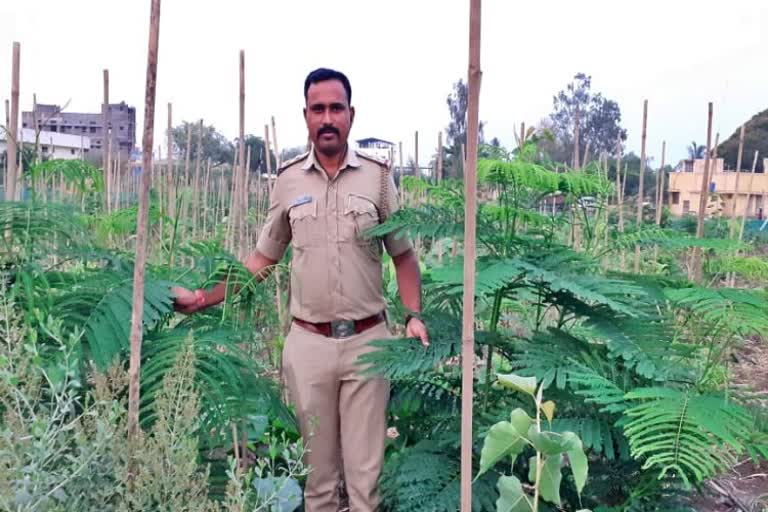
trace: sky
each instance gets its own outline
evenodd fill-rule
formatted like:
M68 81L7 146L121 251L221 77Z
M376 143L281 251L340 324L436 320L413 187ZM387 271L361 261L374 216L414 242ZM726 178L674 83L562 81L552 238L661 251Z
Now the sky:
M163 143L169 101L173 104L173 123L203 119L231 139L238 135L238 51L246 51L246 133L262 135L271 115L276 117L279 148L304 145L307 133L302 117L304 77L315 67L333 67L346 73L351 81L357 115L351 138L375 137L403 143L406 158L413 154L415 130L419 132L419 154L422 165L436 152L438 132L450 122L446 101L454 82L467 76L469 0L284 0L267 2L262 0L162 0L154 144ZM521 122L535 126L552 111L552 98L580 71L592 76L592 89L619 103L628 134L627 149L640 153L643 99L649 102L647 150L653 166L659 164L662 141L667 140L667 162L683 159L692 139L703 145L706 139L707 102L714 102L714 129L724 140L755 113L768 108L768 3L764 0L647 0L643 1L561 0L535 1L483 0L482 15L480 119L486 122L485 138L498 137L505 146L512 147ZM68 112L99 111L102 100L102 69L110 69L110 102L124 101L137 107L137 141L141 145L150 0L0 0L0 100L10 97L12 42L21 42L21 110L31 110L33 92L40 103L68 104Z

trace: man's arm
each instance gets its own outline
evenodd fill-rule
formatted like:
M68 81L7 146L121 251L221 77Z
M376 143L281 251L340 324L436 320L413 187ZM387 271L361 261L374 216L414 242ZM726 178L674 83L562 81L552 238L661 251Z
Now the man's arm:
M226 295L227 282L224 281L217 284L208 291L202 290L190 291L180 287L174 288L176 310L187 315L214 305L218 304L223 301ZM254 250L248 257L244 263L245 267L255 275L257 281L261 282L270 274L271 267L278 262L262 254L257 250Z
M421 277L419 265L417 257L413 249L409 249L404 252L394 257L393 262L395 267L399 293L403 304L408 311L416 313L421 313ZM425 347L429 346L428 332L426 326L419 318L411 317L406 326L406 336L419 338Z

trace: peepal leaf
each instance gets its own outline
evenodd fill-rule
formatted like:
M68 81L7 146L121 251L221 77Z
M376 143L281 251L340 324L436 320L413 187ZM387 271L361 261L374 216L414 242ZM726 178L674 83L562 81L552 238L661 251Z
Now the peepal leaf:
M522 409L515 409L511 415L511 421L502 421L492 426L485 440L481 453L480 470L477 477L479 477L493 467L504 457L510 456L514 458L522 452L527 445L526 435L533 421Z
M588 462L587 457L584 451L582 442L578 436L572 432L565 432L561 435L569 440L570 449L566 452L568 457L569 462L574 478L577 491L580 495L586 483L588 472Z
M561 467L562 463L562 455L557 454L547 457L543 463L542 468L539 485L540 493L541 498L559 506L561 505L561 500L559 491L562 479ZM530 460L529 473L529 479L532 483L536 481L537 465L537 459L534 455Z
M498 374L497 376L499 383L503 386L514 390L523 392L533 396L536 390L537 381L535 377L523 377L513 374Z
M523 491L521 482L514 476L501 476L498 481L497 485L500 495L496 503L496 507L497 512L532 512L532 505L530 499Z

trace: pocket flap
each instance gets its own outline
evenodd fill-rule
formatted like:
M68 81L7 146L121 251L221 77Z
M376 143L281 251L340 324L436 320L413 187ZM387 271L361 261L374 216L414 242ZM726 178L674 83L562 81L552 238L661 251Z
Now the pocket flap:
M347 198L347 203L345 211L345 216L351 213L362 214L368 214L376 218L378 217L378 211L374 202L370 199L364 196L355 194L349 194Z

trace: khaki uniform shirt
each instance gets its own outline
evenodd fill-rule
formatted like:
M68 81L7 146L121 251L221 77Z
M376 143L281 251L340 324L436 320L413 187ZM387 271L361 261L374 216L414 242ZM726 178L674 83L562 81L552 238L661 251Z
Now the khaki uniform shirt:
M312 151L285 164L278 176L273 190L267 219L257 243L257 250L266 257L280 261L289 243L293 246L290 311L294 317L311 322L362 319L383 311L385 307L382 286L381 243L379 239L363 239L361 233L379 223L378 206L381 194L381 173L385 172L385 164L350 148L338 174L331 180L316 160ZM409 240L390 234L384 238L384 246L393 258L412 248ZM387 198L390 216L399 208L397 190L390 174Z

